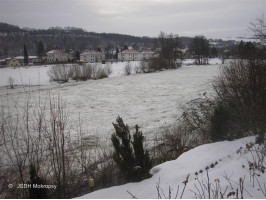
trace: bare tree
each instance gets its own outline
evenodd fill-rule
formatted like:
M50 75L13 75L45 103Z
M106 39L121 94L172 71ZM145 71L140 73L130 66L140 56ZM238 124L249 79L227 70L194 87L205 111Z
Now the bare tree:
M264 15L262 16L257 18L255 22L251 22L249 28L252 32L253 31L255 38L259 39L262 43L262 44L266 44L266 26L265 19Z
M56 182L58 189L57 188L58 198L64 197L66 189L67 183L67 170L69 173L71 169L69 166L69 159L66 151L69 146L70 138L70 132L67 128L69 120L69 116L66 110L66 104L62 103L62 99L59 94L56 99L50 95L49 108L49 115L50 113L48 124L49 122L49 129L47 129L46 135L49 154L52 156L50 161L52 170L55 177Z
M160 56L162 58L167 60L168 64L168 68L175 68L178 66L176 62L177 56L177 52L179 44L179 39L178 35L169 34L169 35L163 32L160 32L158 39L159 42L161 47Z
M196 64L200 65L204 64L208 64L209 48L209 43L207 39L203 36L195 36L193 39L191 46L191 50L192 50L195 57Z
M61 98L60 93L54 96L50 93L44 98L37 97L33 94L28 92L25 99L20 99L19 103L11 101L7 98L8 103L0 107L0 197L9 198L28 198L29 192L27 188L21 189L17 189L18 184L27 184L29 180L29 166L33 165L38 175L43 178L45 183L57 186L56 190L48 190L48 198L71 198L88 192L88 188L87 177L91 174L95 175L97 186L99 188L121 183L122 179L111 157L110 147L107 142L100 146L100 138L89 134L82 126L82 121L76 125L77 129L73 129L69 122L70 119L66 104ZM13 184L14 188L8 188L8 184Z
M32 114L32 108L34 107L32 102L31 95L28 95L25 104L17 105L17 108L15 109L15 113L12 113L9 108L6 110L2 109L1 111L0 128L1 126L0 134L1 140L3 143L3 149L4 153L3 157L7 159L6 162L9 163L9 167L8 171L11 172L10 177L11 181L10 184L25 184L27 179L27 167L31 161L35 166L38 166L38 163L41 159L42 155L41 151L42 146L40 142L42 139L42 135L35 134L34 130L31 128ZM27 198L28 194L26 189L22 188L21 190L14 192L19 197ZM18 107L22 108L22 111L18 109ZM38 118L42 119L42 115Z

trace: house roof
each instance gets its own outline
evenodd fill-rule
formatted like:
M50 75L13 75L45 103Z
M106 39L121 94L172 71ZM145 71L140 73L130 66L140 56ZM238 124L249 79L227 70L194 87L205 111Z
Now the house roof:
M139 51L132 49L127 49L125 50L124 50L120 53L141 53Z
M62 53L66 53L65 50L59 48L53 49L46 53L49 54L53 54Z
M16 61L18 60L14 57L11 57L11 58L7 60L7 64L13 60L17 60Z
M94 50L86 50L80 55L85 55L92 54L96 55L95 54L99 55L104 54L102 52Z
M24 58L24 56L16 56L15 58L18 60L23 60ZM35 59L39 57L36 56L28 56L29 59Z
M155 53L151 50L144 50L140 53Z

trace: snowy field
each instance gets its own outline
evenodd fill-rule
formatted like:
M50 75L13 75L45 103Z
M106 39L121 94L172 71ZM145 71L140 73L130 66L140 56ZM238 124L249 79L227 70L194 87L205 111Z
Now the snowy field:
M247 142L254 141L255 137L248 137L234 141L226 141L203 145L195 148L183 154L175 160L163 163L151 169L153 176L150 178L137 183L130 183L123 185L100 190L88 194L79 198L94 199L127 199L132 198L131 194L140 199L157 199L159 198L156 186L160 181L160 192L161 198L169 198L169 187L171 192L171 197L175 198L179 185L179 192L177 198L180 198L184 186L183 181L185 181L188 174L190 174L183 198L195 199L195 194L201 194L203 198L209 198L208 195L207 188L205 191L205 195L204 197L199 183L196 178L207 186L207 174L205 168L208 167L209 181L212 185L212 189L219 183L223 194L225 190L224 198L233 198L237 196L226 197L230 192L234 191L238 188L240 198L239 180L241 177L244 181L244 188L243 190L244 198L254 198L256 199L265 198L257 182L253 186L248 169L248 161L253 161L252 154L242 151L242 153L237 153L240 148L244 149ZM266 179L266 175L264 172L258 179L262 187ZM212 163L215 167L210 167ZM218 193L218 197L220 198L220 193ZM199 175L195 175L196 171ZM199 173L201 169L203 172ZM195 188L197 187L200 192Z
M44 85L57 84L55 83L51 83L47 72L54 65L45 65L44 66L40 66L18 67L14 67L16 68L10 67L0 68L0 87L3 86L9 86L9 80L8 82L9 77L13 78L15 80L14 84L18 86L24 85L29 85L33 86L40 85ZM112 74L108 77L112 77L123 76L124 74L124 66L127 62L119 62L111 64L112 68ZM131 62L133 68L138 65L139 62L135 61L136 62ZM96 65L101 65L105 68L105 64L98 64ZM134 68L132 71L133 75L134 73ZM68 65L72 65L70 64L65 64Z
M142 131L148 136L154 131L166 123L172 123L180 113L180 107L192 100L201 97L205 91L209 97L212 93L211 81L215 75L219 73L219 59L213 59L210 65L200 66L192 65L186 66L187 63L192 61L185 61L183 67L178 69L146 74L135 74L128 76L124 76L123 68L125 64L121 62L112 64L113 73L109 78L98 80L91 80L84 82L72 82L60 85L55 83L50 83L47 74L47 70L52 66L42 67L19 68L13 69L8 68L0 69L0 78L1 82L0 93L0 98L1 106L9 105L12 109L17 104L23 104L26 98L25 93L29 87L16 86L15 89L9 89L7 85L7 80L11 75L15 80L15 84L27 83L31 84L32 95L41 99L45 99L49 91L56 96L60 92L62 99L66 102L69 113L71 126L75 127L81 117L82 122L89 134L110 138L110 135L113 131L112 122L115 122L118 115L122 117L125 123L133 127L136 123L140 126ZM136 66L138 62L133 62L132 65Z
M0 66L0 87L3 86L9 86L9 80L8 82L9 77L13 78L15 82L13 83L16 85L29 85L33 86L38 85L45 85L54 84L50 82L49 77L47 73L48 71L53 65L45 65L44 66L40 66L18 67L9 67L1 68ZM126 63L127 62L116 62L118 63L113 63L111 64L113 73L109 76L111 77L122 76L124 75L124 67ZM189 59L182 61L185 66L193 64L194 60L190 59ZM211 59L209 64L220 64L222 60L218 59ZM139 65L139 61L133 61L135 62L131 62L133 68L132 73L133 74L135 73L134 68ZM101 66L105 67L105 63Z

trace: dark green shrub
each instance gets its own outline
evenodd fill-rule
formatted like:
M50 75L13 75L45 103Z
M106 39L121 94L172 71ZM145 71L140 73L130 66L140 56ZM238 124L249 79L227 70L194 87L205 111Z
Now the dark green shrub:
M215 142L217 141L221 141L227 139L228 139L229 135L228 136L229 126L229 116L228 112L224 107L222 104L217 104L219 105L215 107L214 112L211 118L211 129L210 127L211 140Z

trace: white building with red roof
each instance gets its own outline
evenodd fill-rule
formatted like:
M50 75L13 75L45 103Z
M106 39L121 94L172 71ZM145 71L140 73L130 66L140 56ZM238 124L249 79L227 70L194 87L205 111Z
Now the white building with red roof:
M149 59L153 57L154 57L155 53L151 50L144 50L140 53L142 54L142 59Z
M121 61L138 61L142 59L141 57L141 53L139 51L132 49L128 49L124 50L122 52L118 53L118 60Z
M46 53L47 57L47 62L52 62L50 63L57 62L68 62L73 61L74 57L72 50L68 50L68 51L63 49L57 48L55 49L54 49Z
M118 60L121 61L139 61L145 59L149 59L153 57L154 56L154 52L150 50L145 50L141 52L138 51L133 49L127 49L119 53L118 54Z
M93 50L85 50L84 52L80 54L80 59L81 61L93 63L98 62L103 62L101 61L105 60L105 54L99 51Z

